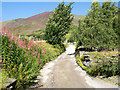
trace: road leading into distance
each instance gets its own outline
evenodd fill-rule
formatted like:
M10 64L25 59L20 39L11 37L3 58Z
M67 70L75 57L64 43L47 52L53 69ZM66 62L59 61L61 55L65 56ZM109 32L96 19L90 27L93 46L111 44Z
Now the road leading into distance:
M69 45L69 46L64 53L61 54L58 58L53 61L52 61L45 65L41 71L40 70L40 75L38 76L36 81L34 82L38 83L30 87L33 88L117 88L117 86L107 82L105 82L102 80L90 77L85 71L81 69L82 68L78 66L75 60L75 56L74 54L75 50L75 46L73 45Z

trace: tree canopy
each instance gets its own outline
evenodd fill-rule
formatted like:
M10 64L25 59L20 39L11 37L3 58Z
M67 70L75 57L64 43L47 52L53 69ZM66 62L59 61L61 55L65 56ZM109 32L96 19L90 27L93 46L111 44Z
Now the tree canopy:
M119 37L118 22L118 7L114 4L116 3L108 2L103 2L101 7L99 3L99 2L94 2L91 4L91 8L88 12L88 13L83 21L79 21L78 32L80 37L79 38L78 42L82 43L83 46L94 47L99 47L97 48L101 47L109 49L112 48L118 48L119 43L117 42L119 42L118 37Z
M69 5L65 5L65 3L63 2L59 4L57 8L53 11L53 13L48 20L47 25L46 23L46 28L45 35L47 42L53 45L57 45L55 44L61 45L63 43L65 35L67 34L70 29L70 26L73 19L73 17L71 13L72 7L71 9L71 5L74 3L70 3Z

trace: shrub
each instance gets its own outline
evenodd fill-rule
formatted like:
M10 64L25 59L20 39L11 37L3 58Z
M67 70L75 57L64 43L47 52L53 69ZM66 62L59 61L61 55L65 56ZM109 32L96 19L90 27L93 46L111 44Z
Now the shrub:
M97 75L100 76L98 75L109 76L107 77L112 76L119 75L120 69L119 71L119 66L120 66L118 61L118 57L117 56L113 58L111 57L114 56L119 53L116 51L108 51L106 52L94 52L90 53L90 58L91 58L95 61L99 61L99 63L94 64L92 63L91 71L93 72L88 72L95 75L96 77Z
M35 44L33 39L32 39L29 41L23 38L22 39L18 36L15 36L10 33L12 32L7 33L9 32L4 28L2 31L2 55L3 67L6 71L8 74L10 78L14 78L17 79L16 89L21 88L21 89L26 88L29 86L29 83L32 83L38 74L40 70L43 66L44 65L50 61L55 59L59 54L59 50L57 49L49 49L47 48L52 48L51 46L46 48L46 47L43 46L42 43L37 43Z
M120 75L120 69L119 71L120 65L119 66L117 61L119 60L117 59L115 64L114 61L116 60L110 59L109 60L104 58L104 60L100 63L98 63L92 64L90 68L83 65L82 60L84 60L84 56L79 57L79 55L77 55L76 58L78 65L82 67L81 68L85 70L89 75L94 76L104 76L108 77L113 76Z
M80 58L80 60L84 61L85 59L85 55L82 55Z
M9 38L6 36L2 36L2 53L3 67L7 72L9 76L9 77L14 78L18 79L17 80L17 83L16 88L18 88L24 86L24 85L30 83L28 82L33 82L33 80L32 79L36 77L38 72L39 72L40 69L38 68L40 68L39 63L40 60L37 59L35 55L31 55L29 54L33 51L29 51L27 48L26 50L22 48L25 48L21 46L21 47L14 43L16 42L13 40L9 41ZM18 43L22 43L22 41L18 41Z
M92 69L92 73L97 73L94 75L98 75L99 76L100 75L110 77L108 76L112 76L119 75L120 73L119 67L117 63L116 64L114 63L110 60L108 61L109 60L105 60L98 65L93 68L95 69Z
M1 70L0 75L0 88L5 88L5 85L4 84L8 79L7 73L3 70Z
M55 45L54 46L54 47L60 50L60 54L64 52L65 50L65 45L63 44L59 44L61 45L57 44Z
M84 66L81 60L81 56L80 58L78 54L76 57L76 59L78 64L82 69L87 70L90 68L85 66Z

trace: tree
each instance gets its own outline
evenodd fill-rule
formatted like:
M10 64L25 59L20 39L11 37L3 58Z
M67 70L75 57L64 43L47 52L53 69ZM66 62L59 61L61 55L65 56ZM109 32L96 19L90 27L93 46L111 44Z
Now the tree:
M77 35L77 28L79 28L75 25L71 25L70 30L68 33L67 35L66 33L66 40L69 42L76 42L78 38Z
M72 10L71 6L73 3L68 4L70 5L65 5L65 3L63 2L58 5L58 6L55 10L54 12L53 10L53 15L50 16L46 25L45 35L47 42L53 45L59 44L58 45L60 46L63 42L65 36L68 32L70 28L71 23L73 19L73 16L71 14L71 10Z
M89 10L87 15L84 21L85 24L83 25L84 27L83 31L84 30L82 33L82 43L84 46L95 47L99 44L99 40L98 42L97 37L99 33L100 32L98 28L99 24L100 16L100 10L101 8L99 2L96 2L96 1L91 4L91 9Z
M82 46L82 42L83 38L82 35L83 37L82 33L83 35L84 25L86 23L82 22L85 20L80 20L79 18L78 23L78 27L76 37L77 44L76 47L77 48L80 46Z
M119 33L118 16L118 8L119 7L115 6L115 3L107 2L103 2L102 6L100 6L99 2L94 2L91 4L91 8L88 12L88 13L85 18L83 22L79 21L79 24L78 29L79 33L78 34L80 38L78 41L79 42L84 46L91 47L95 47L99 48L102 47L107 49L114 48L118 48L119 42Z
M100 16L102 16L102 20L101 20L104 26L104 33L105 33L103 41L104 46L109 49L109 48L113 48L117 46L118 44L118 36L116 31L118 30L117 27L118 27L117 24L119 24L115 21L117 21L116 14L117 16L117 8L119 7L115 6L115 3L107 2L103 2L102 7L102 12L101 10L102 15Z

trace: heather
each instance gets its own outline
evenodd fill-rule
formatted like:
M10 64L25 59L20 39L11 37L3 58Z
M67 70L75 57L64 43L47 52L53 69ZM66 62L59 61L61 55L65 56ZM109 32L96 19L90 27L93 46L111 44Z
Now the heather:
M50 61L53 60L60 54L58 49L54 48L50 45L49 44L40 42L38 43L32 39L30 40L28 40L24 38L20 38L20 35L16 35L13 29L13 32L8 31L5 27L3 27L2 32L2 55L3 67L10 78L14 78L18 80L17 81L16 88L27 88L34 80L38 74L40 70L43 66L44 65Z

